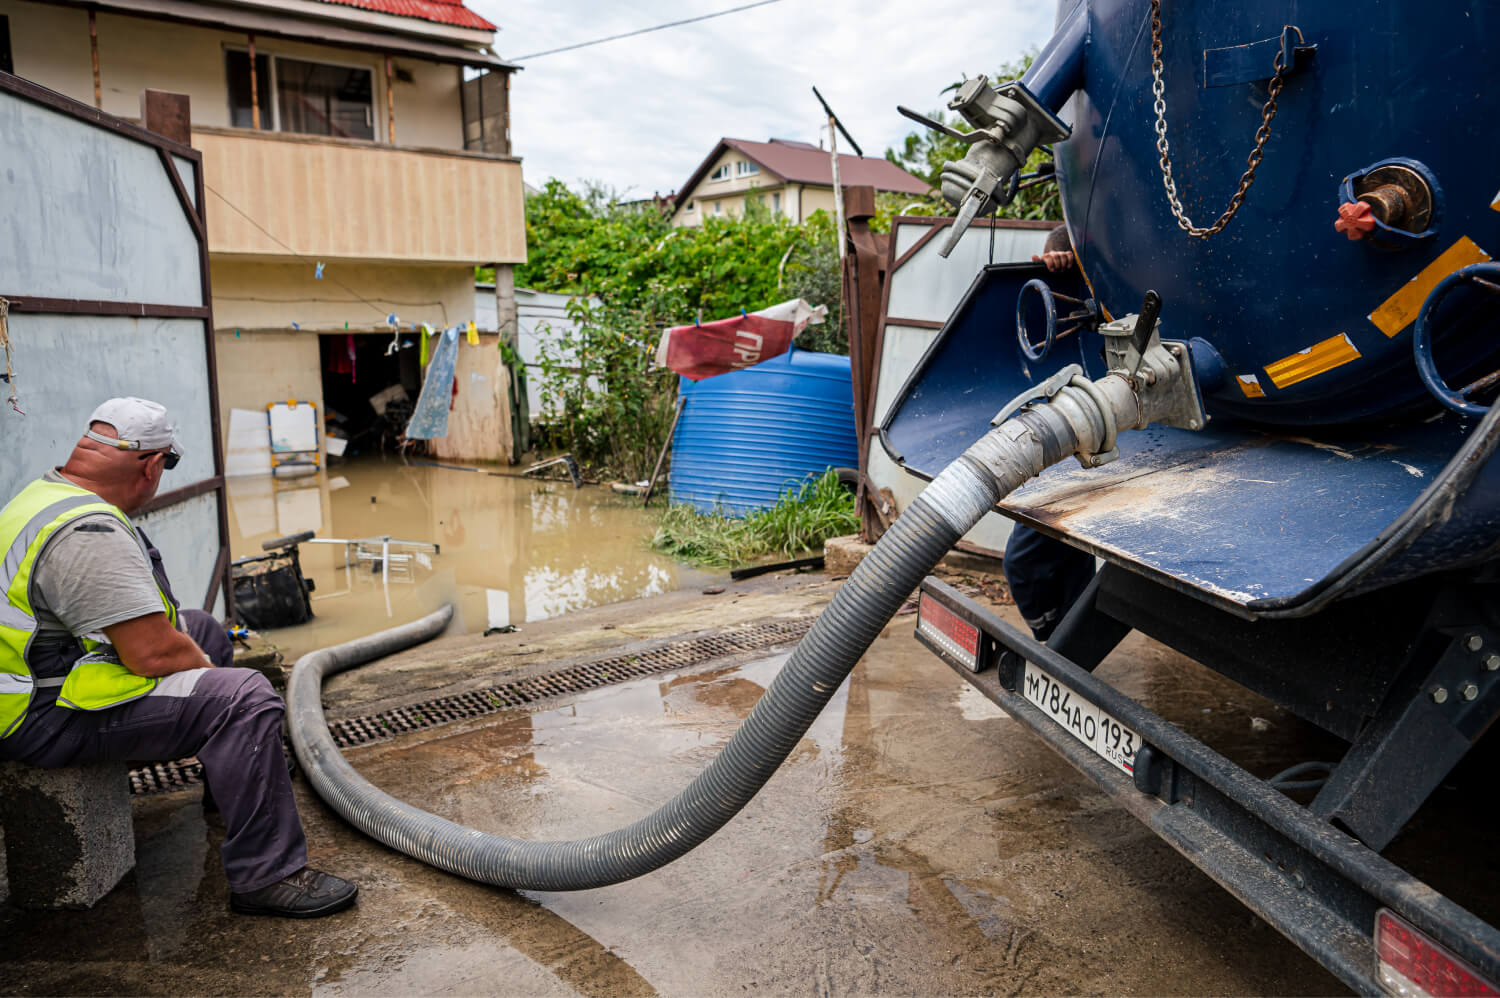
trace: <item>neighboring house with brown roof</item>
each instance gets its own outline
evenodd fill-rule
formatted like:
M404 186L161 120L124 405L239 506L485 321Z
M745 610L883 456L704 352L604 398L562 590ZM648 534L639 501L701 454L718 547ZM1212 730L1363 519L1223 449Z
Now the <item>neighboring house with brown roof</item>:
M510 76L519 67L494 52L496 26L456 0L0 0L0 68L115 116L137 118L144 88L186 95L191 101L180 137L202 152L222 423L228 427L231 409L260 410L273 400L307 400L355 419L376 417L365 399L399 379L414 389L418 368L413 323L448 328L473 319L474 266L496 264L501 280L501 310L515 324L509 277L526 256L521 165L510 149ZM464 348L462 386L448 438L434 447L452 457L495 458L495 434L481 425L483 391L469 391L471 373L493 385L497 352ZM402 334L388 356L393 331L386 315L398 315Z
M709 216L740 216L753 198L774 214L799 224L817 210L834 211L831 154L810 143L781 139L759 142L723 137L679 191L671 221L677 226L698 226ZM844 186L869 185L879 191L919 196L928 193L930 185L883 158L839 154L840 181Z

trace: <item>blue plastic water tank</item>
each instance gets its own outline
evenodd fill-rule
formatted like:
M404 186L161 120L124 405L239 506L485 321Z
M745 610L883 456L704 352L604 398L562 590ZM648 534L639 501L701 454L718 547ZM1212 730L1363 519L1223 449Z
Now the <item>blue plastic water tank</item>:
M781 493L832 467L853 467L858 464L849 357L795 350L748 368L694 382L682 381L683 410L674 437L669 486L671 503L689 503L702 511L741 515L774 505Z

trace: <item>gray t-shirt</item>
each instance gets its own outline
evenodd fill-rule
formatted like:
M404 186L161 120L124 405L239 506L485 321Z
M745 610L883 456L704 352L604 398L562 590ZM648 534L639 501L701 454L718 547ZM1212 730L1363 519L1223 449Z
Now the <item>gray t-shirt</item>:
M102 628L165 609L147 557L135 534L109 513L80 516L50 536L32 569L32 604L41 642L68 632L77 637L98 633ZM68 481L54 469L43 476L47 481L64 483Z

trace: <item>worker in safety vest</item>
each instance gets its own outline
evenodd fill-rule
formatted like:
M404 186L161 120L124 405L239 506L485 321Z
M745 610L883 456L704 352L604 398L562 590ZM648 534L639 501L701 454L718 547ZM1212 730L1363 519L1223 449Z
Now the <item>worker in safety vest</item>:
M356 898L357 886L306 866L306 847L280 739L283 703L259 671L227 667L233 649L211 616L177 606L156 551L128 518L158 491L163 472L177 464L183 452L162 405L138 398L115 398L100 405L66 463L27 485L0 512L0 757L48 768L110 760L169 760L195 755L226 826L221 852L229 883L231 910L249 914L314 917L348 908Z

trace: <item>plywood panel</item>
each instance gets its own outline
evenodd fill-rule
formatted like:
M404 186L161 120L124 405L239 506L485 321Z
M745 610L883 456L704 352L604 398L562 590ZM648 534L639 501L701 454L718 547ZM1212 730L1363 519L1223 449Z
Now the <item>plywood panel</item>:
M491 335L479 337L480 343L476 347L460 341L456 374L458 394L449 418L447 436L430 441L434 452L439 457L458 460L511 461L513 433L510 417L510 376L497 347L498 337Z
M210 251L217 255L288 256L288 251L319 258L465 263L522 262L525 258L524 210L519 162L467 154L394 148L372 144L212 130L194 132L194 145L203 151L206 183L211 190L209 212Z

